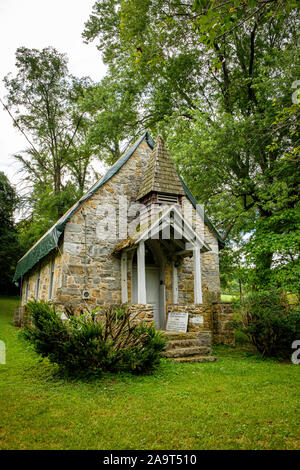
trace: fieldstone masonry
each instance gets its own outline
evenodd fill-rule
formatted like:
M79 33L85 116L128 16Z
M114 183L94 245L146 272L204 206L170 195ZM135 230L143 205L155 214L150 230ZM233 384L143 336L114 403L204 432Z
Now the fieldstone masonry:
M233 307L231 303L227 302L214 302L210 303L205 303L201 305L168 305L168 312L184 312L189 314L189 318L187 332L195 332L212 331L212 342L215 344L224 344L232 346L235 344L234 330L230 323L233 319ZM198 317L203 317L203 324L199 323L194 323L193 319Z
M148 304L144 305L134 304L136 305L129 305L128 307L130 314L130 318L133 323L147 323L145 324L153 323L153 305ZM98 312L95 316L96 321L97 321L101 318L104 313L105 312L101 313L101 307Z

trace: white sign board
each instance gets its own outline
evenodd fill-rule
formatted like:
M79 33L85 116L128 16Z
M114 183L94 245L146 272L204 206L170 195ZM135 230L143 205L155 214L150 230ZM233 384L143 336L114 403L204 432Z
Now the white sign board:
M190 322L194 324L203 324L204 322L204 320L203 315L198 315L196 316L191 316L190 318Z
M187 332L188 318L188 313L176 312L169 312L168 317L168 319L166 329L168 331L183 332Z

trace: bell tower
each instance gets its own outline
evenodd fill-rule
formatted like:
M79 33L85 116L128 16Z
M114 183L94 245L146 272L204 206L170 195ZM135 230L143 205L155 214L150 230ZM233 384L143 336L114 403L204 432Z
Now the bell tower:
M147 208L145 212L150 213L151 216L159 210L162 205L168 205L181 204L182 197L185 193L181 182L172 159L171 159L162 137L159 135L156 142L148 163L139 191L137 199L140 203L144 204Z

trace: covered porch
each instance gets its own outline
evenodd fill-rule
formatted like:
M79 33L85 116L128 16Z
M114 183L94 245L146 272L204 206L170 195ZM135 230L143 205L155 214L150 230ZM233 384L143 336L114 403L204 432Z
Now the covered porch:
M168 305L177 305L180 309L181 287L178 277L178 271L182 272L182 267L186 258L190 260L190 272L185 275L189 278L187 283L192 284L192 290L190 302L191 306L203 304L201 273L201 252L210 250L209 248L191 226L188 221L184 219L178 207L172 206L159 215L154 222L145 225L143 229L138 232L136 239L126 240L119 244L115 251L120 256L121 270L121 301L132 306L139 306L140 311L146 307L148 318L150 305L153 309L153 319L156 326L161 329L166 329Z

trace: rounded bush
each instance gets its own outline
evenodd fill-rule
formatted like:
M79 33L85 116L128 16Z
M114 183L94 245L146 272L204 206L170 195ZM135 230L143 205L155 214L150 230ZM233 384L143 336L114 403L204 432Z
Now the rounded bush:
M292 346L293 341L300 340L300 311L298 305L292 305L289 303L286 295L278 290L274 289L268 291L264 291L252 292L241 305L241 320L233 322L233 326L240 332L246 335L250 341L263 356L276 357L286 358L290 357L293 351Z

